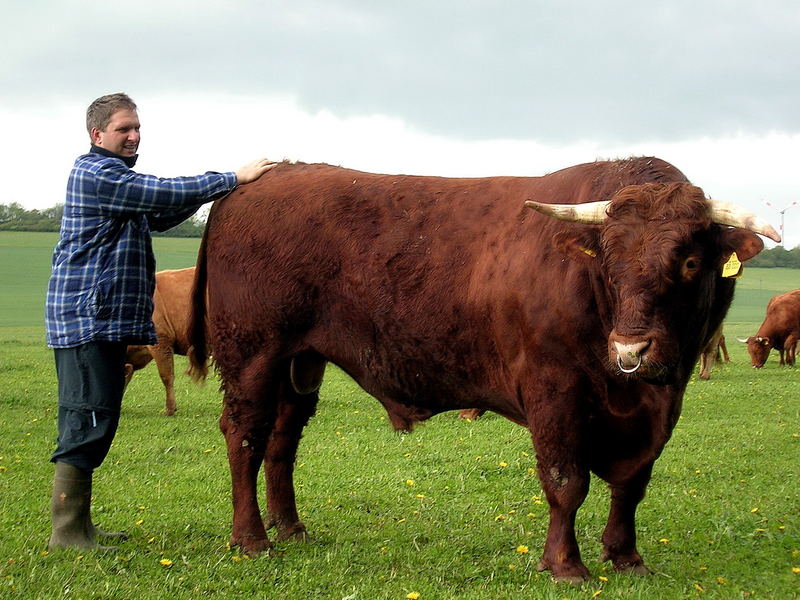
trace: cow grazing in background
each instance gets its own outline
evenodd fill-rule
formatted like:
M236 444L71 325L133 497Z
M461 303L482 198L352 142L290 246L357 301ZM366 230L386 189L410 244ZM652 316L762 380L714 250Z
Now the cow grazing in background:
M774 296L768 303L764 321L754 336L738 340L747 344L753 368L761 368L765 364L771 349L775 348L779 353L781 366L795 364L796 347L800 336L800 289Z
M610 484L612 505L603 537L603 556L619 571L649 573L636 547L634 515L655 464L678 418L683 394L701 350L721 324L733 296L734 280L721 277L721 268L733 252L744 262L764 248L755 231L779 239L774 229L732 205L707 200L675 167L652 157L577 165L542 177L444 178L373 174L318 164L281 164L252 184L241 187L213 206L200 250L193 306L190 361L195 374L205 373L206 317L216 365L223 382L224 406L220 422L226 441L233 488L233 544L252 554L271 547L257 501L257 472L265 462L268 526L277 528L277 539L306 536L295 502L293 468L302 430L314 412L326 361L336 364L383 404L394 427L405 430L439 412L468 408L489 409L530 429L541 482L550 506L550 523L539 567L559 580L582 581L589 578L575 538L575 516L587 493L591 471Z
M165 415L173 416L177 410L174 386L174 354L186 355L188 348L187 331L190 309L190 295L194 279L195 267L185 269L160 271L156 275L153 320L158 341L156 345L148 346L129 346L126 361L126 386L130 381L134 372L145 367L151 360L155 361L166 395Z
M724 362L729 363L730 359L725 342L725 338L722 325L720 326L701 353L699 378L705 380L710 379L711 368L716 362L720 362L724 355Z

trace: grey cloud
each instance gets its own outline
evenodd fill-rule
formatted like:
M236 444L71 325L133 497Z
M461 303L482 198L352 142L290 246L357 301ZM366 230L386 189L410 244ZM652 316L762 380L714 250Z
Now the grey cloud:
M489 1L376 3L341 0L324 2L302 0L293 2L195 2L173 12L151 1L130 6L104 2L77 11L75 3L28 2L16 16L3 45L10 59L0 71L4 103L68 97L84 99L108 91L217 91L248 94L292 94L308 110L328 109L341 116L379 113L397 117L425 131L464 139L523 138L565 143L582 139L625 141L800 130L800 40L800 6L793 0L768 0L748 5L719 1L658 3L570 0L558 2ZM45 6L52 9L42 26Z

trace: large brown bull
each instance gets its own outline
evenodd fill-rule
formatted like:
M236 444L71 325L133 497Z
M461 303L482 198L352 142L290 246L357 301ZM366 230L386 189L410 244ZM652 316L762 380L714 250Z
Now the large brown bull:
M683 393L699 353L721 322L732 299L734 280L721 277L721 268L734 251L744 262L764 247L755 231L778 238L772 227L721 203L711 202L674 167L653 157L578 165L538 178L506 177L459 179L372 174L324 165L282 164L253 184L241 187L213 207L200 251L194 300L192 368L205 369L204 320L208 316L210 336L225 395L220 425L226 439L233 486L233 544L250 554L270 547L257 499L257 476L262 460L266 471L268 527L276 526L278 539L306 536L295 505L293 467L301 431L314 412L326 360L338 365L384 406L395 428L410 429L414 423L446 410L469 408L489 409L529 428L537 456L538 473L550 507L550 524L539 567L561 580L580 581L589 578L575 538L575 515L586 496L592 471L611 487L611 509L603 537L603 556L619 571L648 572L636 547L634 515L658 458L678 418ZM526 200L567 205L552 208Z
M173 416L177 410L174 386L174 354L186 355L188 349L187 328L190 312L190 294L194 279L195 267L189 267L184 269L159 271L156 275L156 285L153 299L154 303L153 320L158 341L157 345L147 346L129 346L127 351L126 368L126 386L130 381L134 372L145 367L151 360L155 361L166 395L165 415Z
M780 365L794 365L797 345L800 340L800 289L773 296L767 306L765 319L755 335L741 341L747 344L753 367L760 368L765 364L770 352L774 348L779 351Z

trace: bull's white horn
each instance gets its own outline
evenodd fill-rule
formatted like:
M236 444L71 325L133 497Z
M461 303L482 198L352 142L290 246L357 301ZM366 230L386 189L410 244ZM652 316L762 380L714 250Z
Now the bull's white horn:
M766 236L776 242L781 242L781 237L772 226L762 219L751 213L742 207L734 204L712 199L708 200L710 208L709 212L712 219L715 223L746 229L758 234Z
M545 215L564 221L588 224L600 224L604 223L607 217L606 211L611 201L599 201L575 205L567 204L549 204L526 200L525 205Z
M742 343L747 343L748 341L748 339L742 339L737 337L736 340Z

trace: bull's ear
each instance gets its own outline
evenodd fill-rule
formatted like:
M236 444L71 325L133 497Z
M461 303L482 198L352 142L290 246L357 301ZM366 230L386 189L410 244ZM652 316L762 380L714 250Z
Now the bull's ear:
M721 240L721 246L723 251L722 264L726 263L734 251L740 261L744 262L756 256L764 247L764 243L758 235L748 230L739 228L723 229Z
M599 244L597 232L591 229L583 228L578 230L561 231L554 236L552 243L554 248L569 258L578 261L592 261L599 253Z

